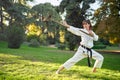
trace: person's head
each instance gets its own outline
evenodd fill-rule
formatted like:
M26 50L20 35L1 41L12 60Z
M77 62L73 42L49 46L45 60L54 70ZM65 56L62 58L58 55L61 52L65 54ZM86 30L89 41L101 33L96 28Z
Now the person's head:
M91 30L92 28L92 26L90 20L83 20L82 23L83 28L85 28Z

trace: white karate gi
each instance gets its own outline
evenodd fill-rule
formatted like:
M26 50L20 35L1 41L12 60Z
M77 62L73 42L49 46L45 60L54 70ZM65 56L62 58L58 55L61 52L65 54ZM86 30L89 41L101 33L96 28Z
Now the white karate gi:
M71 28L67 28L67 30L74 34L78 36L81 36L81 40L80 44L85 46L89 48L91 48L93 47L93 41L97 41L98 39L98 35L96 35L93 31L94 36L92 37L80 31L81 30L87 33L89 32L85 29L76 28L72 26L69 27ZM74 55L73 57L66 61L63 65L66 69L68 69L76 63L89 55L90 55L89 51L86 51L88 50L82 47L80 45L77 51ZM104 59L102 55L92 49L91 49L92 51L92 58L96 60L94 66L96 68L101 68L101 67L103 63L103 59Z

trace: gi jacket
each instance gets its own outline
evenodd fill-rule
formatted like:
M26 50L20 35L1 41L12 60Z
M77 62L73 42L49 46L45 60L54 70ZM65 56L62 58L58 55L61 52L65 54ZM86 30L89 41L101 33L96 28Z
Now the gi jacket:
M89 48L92 48L94 46L93 41L97 41L98 39L98 35L96 35L92 30L93 36L93 37L89 35L87 35L90 33L85 29L81 28L76 28L72 26L71 25L68 29L67 27L67 30L74 34L78 36L81 36L81 40L80 44L85 46ZM84 33L83 32L83 31L87 33L87 34ZM82 30L82 31L81 32L81 30Z

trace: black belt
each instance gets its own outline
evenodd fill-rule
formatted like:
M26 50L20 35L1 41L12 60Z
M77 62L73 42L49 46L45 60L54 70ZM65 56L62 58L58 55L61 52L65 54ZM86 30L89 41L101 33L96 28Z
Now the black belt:
M90 59L91 58L92 60L92 50L89 48L83 45L79 45L82 47L86 49L87 50L87 54L89 50L90 54L90 58L89 56L89 53L88 55L88 59L87 57L88 61L88 65L90 68L91 64Z

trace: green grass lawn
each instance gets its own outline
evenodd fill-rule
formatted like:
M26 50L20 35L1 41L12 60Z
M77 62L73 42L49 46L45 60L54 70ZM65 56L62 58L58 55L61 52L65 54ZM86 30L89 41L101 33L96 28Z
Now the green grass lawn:
M56 75L55 72L59 67L62 64L67 60L74 55L74 52L72 51L67 51L59 50L55 48L46 47L32 48L25 45L22 45L20 49L11 49L7 48L7 44L4 42L0 42L0 80L120 80L120 54L113 54L109 53L105 54L102 53L105 59L103 65L102 69L99 69L98 72L95 73L91 73L91 71L92 67L87 67L87 60L85 59L79 62L69 70L62 70L64 71L60 74Z

